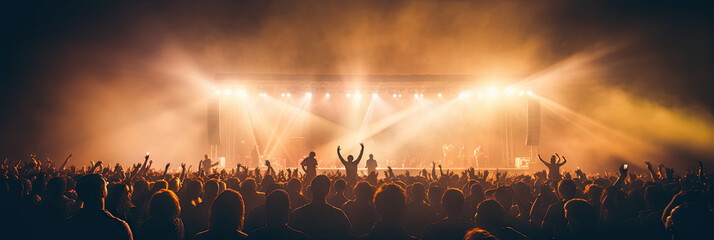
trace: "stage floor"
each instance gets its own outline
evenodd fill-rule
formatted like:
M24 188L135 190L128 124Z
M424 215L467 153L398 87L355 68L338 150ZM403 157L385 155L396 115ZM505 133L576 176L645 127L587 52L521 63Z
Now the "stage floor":
M488 170L491 174L495 174L496 170L503 172L515 173L519 174L524 173L529 173L531 169L517 168L475 168L476 172L481 171ZM430 173L431 171L431 167L427 168L392 168L395 174L399 175L409 171L412 176L425 169ZM345 168L317 168L318 173L333 172L338 171L338 170L344 174ZM443 168L444 173L448 170L459 174L468 168ZM361 176L362 173L367 174L367 168L359 168L358 171ZM388 171L388 168L377 168L377 171L382 175L384 171ZM439 170L437 167L437 173Z

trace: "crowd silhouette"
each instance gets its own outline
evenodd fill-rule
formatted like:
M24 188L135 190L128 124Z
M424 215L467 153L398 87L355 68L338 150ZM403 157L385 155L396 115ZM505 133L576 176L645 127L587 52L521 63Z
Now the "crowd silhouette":
M153 169L148 153L142 161L126 169L117 163L113 168L98 162L85 166L65 168L71 155L58 167L50 160L38 160L36 155L15 159L5 159L0 166L0 239L191 239L202 240L225 239L425 239L503 239L714 239L714 226L712 177L700 162L698 168L679 171L659 165L656 170L648 161L646 171L636 172L623 163L615 175L587 174L579 169L574 172L561 172L560 168L566 163L565 157L555 154L547 161L540 159L548 170L529 174L481 171L471 168L461 172L445 171L435 164L416 173L396 174L390 167L380 176L371 153L365 167L370 168L368 175L359 175L357 170L365 148L363 144L359 156L343 159L338 146L337 154L345 167L345 175L338 171L317 175L318 161L313 151L301 163L301 169L274 169L266 160L264 170L259 167L251 170L239 164L235 168L218 170L207 156L199 162L197 172L181 163L181 172L169 173L169 163L162 169Z

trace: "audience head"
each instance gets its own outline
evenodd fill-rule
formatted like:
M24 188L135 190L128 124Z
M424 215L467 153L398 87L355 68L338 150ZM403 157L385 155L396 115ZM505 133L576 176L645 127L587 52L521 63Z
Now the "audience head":
M507 187L498 187L494 193L494 196L497 202L498 201L504 208L505 209L510 209L513 203L513 200L514 194L511 188Z
M267 217L267 221L269 225L283 225L287 222L288 216L290 212L290 200L288 194L283 190L278 189L272 192L266 197L265 206Z
M428 196L429 200L432 205L432 206L437 207L444 190L440 186L436 185L429 187L429 189Z
M478 227L490 229L491 228L498 228L502 226L504 222L505 214L504 208L495 200L490 199L480 202L477 208L477 213L475 217L476 226Z
M354 187L354 191L355 195L357 201L364 202L371 202L374 196L374 191L373 187L369 183L363 181L359 183Z
M483 197L483 191L482 187L480 183L474 183L476 184L471 185L470 190L470 196L478 196Z
M563 199L571 199L576 197L576 193L577 189L575 183L571 180L561 180L558 184L558 192Z
M448 188L444 193L441 200L442 207L444 208L446 215L450 218L454 218L459 217L462 211L464 204L464 197L463 193L459 190L455 188Z
M334 188L335 192L339 193L344 192L345 188L346 188L346 184L345 180L341 179L339 179L334 182Z
M497 238L487 231L479 228L474 228L470 230L469 230L464 237L464 240L498 240L498 238Z
M63 194L66 190L66 182L64 178L62 177L54 177L49 180L47 184L47 192L48 196L59 196Z
M660 210L665 208L668 203L667 195L661 185L654 185L648 186L645 190L644 195L644 199L646 204L649 209L656 210Z
M312 180L311 185L311 189L310 187L313 197L313 199L317 199L324 198L329 192L331 183L328 177L324 175L318 175Z
M382 218L382 221L393 222L398 222L400 221L404 211L406 203L406 198L404 190L396 184L388 183L381 186L377 191L374 198L374 204L377 211Z
M242 182L241 187L241 192L244 194L251 194L256 193L257 189L257 185L254 179L249 177L250 178L246 178L246 180Z
M108 192L107 196L106 201L107 208L115 208L121 206L128 207L132 207L131 198L129 191L128 185L121 183L111 184L108 188Z
M76 191L80 199L82 199L85 203L99 200L105 198L107 192L105 182L102 177L98 174L91 174L80 177L77 181L76 186Z
M598 215L592 205L585 200L581 199L572 199L567 202L564 206L565 214L565 218L567 219L570 229L574 232L578 232L593 228L597 225L598 219Z
M373 159L373 154L369 154L369 158L372 159Z
M200 199L201 196L203 191L203 183L197 180L191 180L187 182L186 189L186 195L190 200Z
M207 201L211 201L218 195L219 191L219 185L217 181L212 179L206 182L203 189L204 193L203 195L206 199Z
M244 202L241 194L236 191L228 189L218 195L212 204L209 213L209 229L212 231L228 231L239 230L242 228L244 212L245 214Z
M408 196L410 197L412 201L422 201L426 195L426 190L423 184L419 182L417 182L410 185L411 190L410 193L412 195Z
M295 178L291 178L288 182L286 188L287 191L291 193L299 193L302 186L302 185L301 181Z
M152 196L149 205L149 218L158 220L163 221L172 221L180 215L181 209L179 203L178 198L172 191L165 189L161 189Z
M309 154L309 158L310 157L312 158L316 156L315 152L310 152Z
M708 210L699 204L686 203L673 208L670 215L667 218L665 224L666 229L671 233L674 239L701 239L710 228L711 225L706 226L708 223L706 214Z

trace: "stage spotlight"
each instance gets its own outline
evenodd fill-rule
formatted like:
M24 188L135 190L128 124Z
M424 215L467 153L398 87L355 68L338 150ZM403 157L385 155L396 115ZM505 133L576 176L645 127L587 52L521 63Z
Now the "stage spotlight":
M528 92L527 90L527 94L531 96L533 95L533 93L530 89Z
M481 94L480 92L478 95L478 98L482 98L483 96L482 92Z
M423 98L424 96L424 94L420 94L420 98Z
M510 87L509 87L505 89L504 92L507 96L511 96L515 94L516 90Z
M232 93L232 90L228 89L225 89L224 92L224 94L229 95L233 94Z
M281 97L285 97L286 94L285 93L281 93Z
M377 93L373 93L372 96L374 98L378 98L378 94Z
M401 98L402 98L402 94L398 94L398 97Z
M347 98L351 98L351 94L349 93L347 93L346 96Z
M355 95L356 98L361 98L361 94L358 92L356 92Z
M459 99L463 100L467 98L468 98L469 94L465 92L463 92L459 94Z
M488 96L490 97L494 97L498 95L498 91L494 88L493 87L489 89L487 93Z
M325 96L327 98L329 98L330 97L330 93L326 93Z
M442 98L442 93L438 93L438 97L441 98Z
M291 93L287 93L286 95L287 97L291 97Z
M221 93L221 91L220 90L217 90L216 89L215 94L220 95Z
M397 97L397 94L394 94L392 95L394 99L395 98Z
M246 90L239 90L239 95L242 97L246 97L247 95L245 91Z
M522 96L526 93L524 91L520 91L519 94L519 96Z
M306 94L307 99L308 98L312 98L313 94L309 92L307 93Z
M417 98L420 96L418 94L414 94L414 97Z

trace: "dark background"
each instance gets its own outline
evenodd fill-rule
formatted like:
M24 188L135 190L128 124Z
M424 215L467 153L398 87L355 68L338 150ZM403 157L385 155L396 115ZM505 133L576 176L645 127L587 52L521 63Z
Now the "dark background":
M577 111L587 112L601 102L598 96L587 92L594 84L627 92L642 101L675 111L693 112L702 119L695 128L711 134L714 103L711 83L714 78L714 4L706 1L531 1L499 3L488 1L162 1L141 2L121 1L20 1L3 3L0 16L2 24L0 67L3 74L0 89L0 155L12 157L34 152L58 158L96 145L88 144L108 129L121 128L128 129L164 108L179 108L172 116L182 116L182 121L204 127L205 109L180 107L199 103L205 91L192 81L177 81L182 75L166 69L185 69L186 65L164 64L173 61L187 63L209 81L213 73L226 72L291 73L440 74L501 74L528 76L577 54L606 46L617 46L615 50L590 62L606 69L599 69L597 82L571 81L554 89L539 89L539 93L552 94L554 99L579 99L564 104ZM151 124L137 129L104 141L98 145L133 139L150 150L152 143L184 137L196 139L181 144L205 143L205 130L196 130L190 134L184 129L142 134ZM683 139L681 145L675 141L655 142L660 147L671 147L673 154L689 159L711 159L708 152L679 146L689 144ZM170 158L198 158L207 145L198 145L192 150ZM710 134L697 138L703 150L712 145ZM85 160L101 157L95 153L87 153Z

